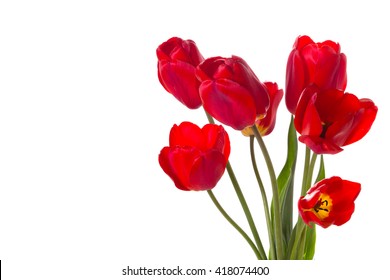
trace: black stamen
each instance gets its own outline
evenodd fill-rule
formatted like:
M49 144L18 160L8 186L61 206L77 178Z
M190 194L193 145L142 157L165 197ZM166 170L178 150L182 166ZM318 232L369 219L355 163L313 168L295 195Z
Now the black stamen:
M324 208L321 208L320 206L325 204L325 206L328 206L328 201L326 200L322 201L320 201L315 205L314 209L317 214L319 211L320 210L324 211L329 212L329 210Z

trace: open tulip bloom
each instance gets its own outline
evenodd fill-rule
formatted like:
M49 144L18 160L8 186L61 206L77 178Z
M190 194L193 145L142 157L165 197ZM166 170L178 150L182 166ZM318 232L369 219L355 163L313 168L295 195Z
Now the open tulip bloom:
M217 56L204 59L194 41L173 37L157 47L157 69L158 79L165 90L190 109L204 108L209 124L200 127L188 121L173 126L170 132L168 145L162 149L158 157L159 164L178 189L186 191L206 191L217 209L245 240L259 260L280 259L310 260L314 258L316 241L316 225L325 229L331 226L341 226L350 220L355 208L355 201L361 190L361 184L335 176L325 178L325 154L333 156L343 151L343 147L361 140L369 131L376 117L378 108L373 101L347 92L346 55L340 51L340 45L330 40L316 44L309 36L298 36L287 61L285 103L292 116L287 134L287 159L282 169L277 174L263 138L272 132L276 124L277 110L285 92L275 82L261 81L243 58L234 55L227 58ZM249 138L250 165L258 184L260 200L263 206L268 235L266 239L258 233L257 226L238 180L229 161L230 141L224 125L231 127ZM229 177L249 226L250 234L234 221L220 203L212 191L226 171ZM294 198L295 174L299 142L306 147L299 199ZM261 151L268 170L270 186L265 186L259 172L255 155L255 140ZM293 210L299 213L297 220L293 222ZM267 198L267 190L271 191L272 199ZM320 163L315 165L319 154Z

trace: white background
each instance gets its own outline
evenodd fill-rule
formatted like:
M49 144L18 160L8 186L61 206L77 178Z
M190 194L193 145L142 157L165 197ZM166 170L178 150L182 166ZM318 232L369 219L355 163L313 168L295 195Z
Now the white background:
M305 279L317 279L380 275L386 273L385 261L388 257L389 159L389 59L388 10L385 1L117 1L82 0L52 1L15 1L1 1L0 8L0 255L3 279L123 279L131 277L121 275L122 268L144 266L152 268L180 266L213 269L219 266L270 265L272 280L295 275ZM337 175L362 184L362 190L356 202L356 210L350 222L341 227L319 228L315 262L277 262L258 263L251 249L236 231L225 221L204 192L185 192L177 190L158 165L157 157L162 147L168 144L169 131L173 124L188 120L202 126L208 121L201 109L190 111L166 92L158 82L155 51L158 45L173 36L194 40L205 57L238 55L244 58L262 81L275 81L284 89L286 60L296 37L307 34L315 41L333 40L339 42L348 60L348 92L374 100L379 109L376 121L367 136L338 155L325 157L327 176ZM231 162L256 220L266 248L267 240L261 202L249 160L248 139L228 128L232 144ZM285 141L289 116L283 100L279 109L276 129L265 139L277 171L282 167L285 156ZM231 216L247 231L247 225L226 173L215 189L215 193ZM304 147L300 145L297 180L299 187ZM259 154L259 167L266 173Z

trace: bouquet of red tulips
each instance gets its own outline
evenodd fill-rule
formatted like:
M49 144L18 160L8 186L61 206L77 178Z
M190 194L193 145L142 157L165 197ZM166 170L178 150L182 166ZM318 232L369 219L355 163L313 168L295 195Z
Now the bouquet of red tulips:
M287 135L287 159L282 169L278 173L275 169L263 138L272 132L275 126L277 110L284 93L277 83L261 81L243 58L237 56L204 58L194 41L173 37L157 47L158 69L158 79L165 90L191 110L203 106L209 123L201 127L186 121L172 127L169 137L169 145L162 149L158 158L161 168L172 180L178 189L186 191L206 191L219 211L247 242L258 259L284 259L309 260L314 258L316 239L316 225L326 228L332 225L340 226L349 221L354 211L355 201L361 189L360 183L343 179L337 176L325 177L324 154L336 154L342 151L343 147L362 139L369 131L376 117L378 107L369 99L360 99L352 93L345 92L347 83L346 56L340 50L339 44L329 40L317 43L307 36L299 36L296 40L287 61L285 87L285 104L292 117ZM269 244L266 252L240 185L229 162L230 146L229 136L224 128L226 124L250 139L251 167L257 180L263 204ZM230 178L251 230L251 235L244 231L228 214L220 204L212 190L217 185L226 170ZM294 185L298 146L298 141L306 145L300 198L294 200ZM270 186L264 186L256 161L254 149L255 142L259 145L268 170ZM299 214L297 221L293 221L293 211L297 205ZM272 191L272 200L267 197L267 190Z

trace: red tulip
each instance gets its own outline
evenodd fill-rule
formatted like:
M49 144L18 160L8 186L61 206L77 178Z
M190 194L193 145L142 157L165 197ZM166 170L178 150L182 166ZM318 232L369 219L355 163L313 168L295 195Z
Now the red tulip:
M163 87L178 100L190 109L196 109L202 105L199 95L199 82L195 75L195 70L197 65L204 60L195 43L191 40L182 40L181 38L173 37L159 46L156 51L158 60L158 78Z
M276 115L278 107L283 96L283 90L278 88L278 86L276 83L266 82L263 84L267 87L270 99L270 106L267 111L265 117L261 116L256 119L255 123L261 135L265 136L269 134L273 131L276 121ZM247 127L241 132L246 136L253 135L252 127Z
M177 188L184 190L209 190L215 187L217 183L223 175L228 159L230 152L230 144L228 135L221 125L209 124L205 125L202 129L190 122L182 122L179 126L175 125L171 128L169 139L169 147L164 147L159 154L159 163L163 170L174 182Z
M299 213L305 223L309 225L312 222L326 228L333 224L339 226L350 220L355 208L354 202L361 190L361 184L345 180L335 176L333 177L322 180L309 189L306 196L300 198L298 204Z
M293 49L290 54L288 60L286 74L286 104L289 111L293 114L295 114L296 107L303 90L309 85L314 84L322 90L335 89L344 91L347 83L346 64L346 58L345 54L341 53L339 44L329 40L319 43L314 43L310 37L306 36L299 36L296 40Z
M298 139L307 145L313 151L318 154L335 154L343 150L341 147L348 145L357 141L364 137L370 129L376 117L378 108L370 99L358 99L355 95L338 90L331 90L321 91L317 88L313 86L305 89L299 102L296 111L294 122L296 130L302 135Z
M241 57L233 56L230 58L214 57L207 59L198 66L196 74L201 83L200 88L200 94L205 110L212 116L219 121L237 130L241 130L255 123L256 117L265 115L269 106L269 98L266 86L259 80L246 62Z

